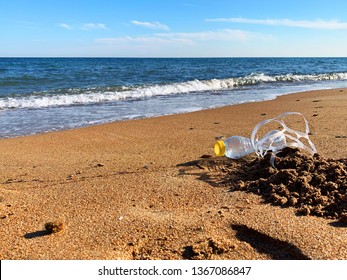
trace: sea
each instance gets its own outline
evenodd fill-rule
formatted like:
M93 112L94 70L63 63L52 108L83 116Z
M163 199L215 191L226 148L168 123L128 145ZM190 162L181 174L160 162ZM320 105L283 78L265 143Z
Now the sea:
M236 104L274 99L278 96L303 91L320 89L347 88L347 58L0 58L0 139L68 129L118 121L146 118L165 115L184 113Z

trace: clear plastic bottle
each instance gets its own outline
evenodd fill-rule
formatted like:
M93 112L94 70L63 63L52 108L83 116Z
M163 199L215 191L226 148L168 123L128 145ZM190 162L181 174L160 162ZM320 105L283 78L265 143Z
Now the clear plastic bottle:
M233 136L228 138L223 141L216 141L214 148L215 154L218 156L225 156L229 158L236 159L240 158L249 154L255 152L251 139L246 137L238 136ZM264 142L263 146L264 150L269 148L270 144L274 147L280 147L286 145L286 139L284 135L281 135L273 140L272 144L267 141ZM267 133L263 138L270 138L274 134L278 132L278 130L272 130Z

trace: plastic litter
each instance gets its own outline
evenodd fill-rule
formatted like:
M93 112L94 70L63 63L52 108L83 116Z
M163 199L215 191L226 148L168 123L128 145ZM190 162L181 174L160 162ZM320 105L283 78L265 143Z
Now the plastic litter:
M236 159L240 158L248 154L255 152L255 150L253 146L250 138L248 138L240 136L232 136L223 141L218 141L215 143L214 150L216 155L219 156L224 156L224 155L229 158Z
M309 137L309 128L307 120L301 113L295 112L285 112L274 118L268 119L261 122L256 125L253 130L250 138L239 136L232 136L223 141L216 141L214 149L216 155L221 156L225 155L230 158L237 159L254 152L260 157L264 157L267 153L271 151L271 155L270 162L273 167L274 165L276 154L285 147L294 147L306 150L306 151L312 155L318 152ZM305 132L300 131L289 128L284 121L285 118L290 115L298 115L303 118L305 125ZM271 122L276 122L282 126L282 129L276 130L272 130L267 133L259 140L258 137L259 128ZM305 138L308 144L308 146L302 142Z
M225 156L229 158L236 159L240 158L256 151L250 138L239 136L232 136L223 141L216 141L214 149L216 155L221 156ZM269 146L281 147L286 144L286 139L282 134L273 140L273 143L269 141L262 141L263 148L267 149ZM272 135L278 134L279 130L272 130L267 133L262 139L266 140L272 137ZM255 141L257 146L258 142Z

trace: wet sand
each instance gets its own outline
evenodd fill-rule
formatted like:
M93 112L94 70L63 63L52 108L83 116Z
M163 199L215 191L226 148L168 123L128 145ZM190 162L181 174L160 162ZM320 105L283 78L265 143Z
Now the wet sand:
M270 101L245 104L179 115L120 122L66 131L0 140L0 259L343 259L347 259L347 226L338 216L334 218L314 215L299 215L296 206L267 201L263 196L245 189L234 190L232 186L233 160L213 156L214 141L233 135L249 136L257 123L287 111L301 112L307 119L311 130L310 138L316 146L320 157L336 160L347 157L347 89L337 89L292 94Z

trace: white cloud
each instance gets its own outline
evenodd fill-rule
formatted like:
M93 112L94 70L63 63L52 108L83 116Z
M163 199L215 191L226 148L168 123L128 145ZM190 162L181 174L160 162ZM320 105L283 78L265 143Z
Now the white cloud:
M63 23L62 23L58 24L58 25L63 28L68 30L72 30L73 29L69 24Z
M177 38L164 38L153 36L139 36L135 37L131 36L124 36L126 37L105 38L100 38L96 40L97 42L102 43L110 44L139 45L154 45L158 47L158 46L163 45L168 45L174 43L191 43L191 41Z
M17 21L13 21L16 23L20 25L21 25L21 27L32 29L40 29L40 24L37 23L37 22L22 20L15 20Z
M143 27L152 29L156 29L168 31L169 29L170 28L166 25L162 24L159 22L158 21L154 22L143 22L135 20L132 20L131 23L135 25Z
M261 19L239 18L216 18L214 19L206 19L206 21L213 22L226 22L241 23L254 24L263 25L282 26L295 27L311 29L319 29L338 30L347 29L347 22L341 22L334 20L329 20L331 21L317 19L315 20L301 20L279 19Z
M102 38L96 39L96 47L104 53L110 56L118 56L171 57L181 57L226 56L235 55L242 52L244 47L250 42L255 42L259 43L273 40L273 37L265 34L255 33L238 30L225 29L213 31L173 33L168 32L149 35Z
M211 31L179 33L166 33L156 34L156 35L164 38L179 39L183 39L193 41L244 41L252 39L267 39L271 38L271 36L258 33L250 32L241 30L225 29L220 30Z
M60 23L57 25L65 29L69 30L78 29L87 31L94 30L98 30L107 29L106 25L101 23L85 23L78 26L73 26L69 24L65 23Z
M181 43L192 44L205 41L245 41L253 39L258 39L265 40L272 39L271 36L258 33L249 32L240 30L225 29L221 30L211 31L184 33L157 33L153 35L149 36L130 36L110 38L103 38L97 39L98 42L111 43L175 43L179 42Z
M83 24L80 28L80 29L85 30L92 30L103 29L107 29L105 24L99 23L87 23Z

